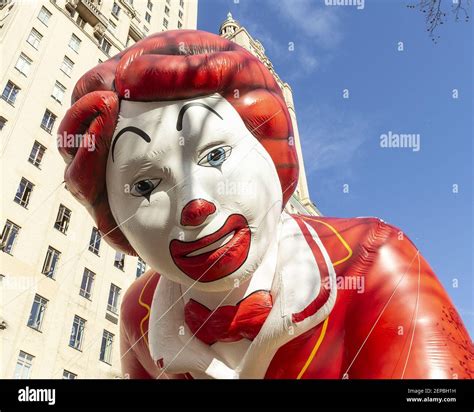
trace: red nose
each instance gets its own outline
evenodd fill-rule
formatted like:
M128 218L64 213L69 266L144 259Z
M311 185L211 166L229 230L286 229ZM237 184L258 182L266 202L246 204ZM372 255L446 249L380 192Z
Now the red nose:
M214 204L203 199L196 199L189 202L183 209L181 215L181 225L186 226L197 226L203 223L209 215L213 214L216 210L216 206Z

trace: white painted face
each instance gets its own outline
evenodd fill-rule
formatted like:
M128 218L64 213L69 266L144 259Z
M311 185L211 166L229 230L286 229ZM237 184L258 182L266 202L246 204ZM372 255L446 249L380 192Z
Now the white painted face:
M118 122L112 141L107 164L106 181L110 206L114 217L133 248L154 270L173 281L205 291L221 291L235 287L237 279L241 282L247 279L259 265L271 242L275 240L282 202L281 188L275 167L268 153L246 127L236 110L221 95L215 94L210 96L188 100L157 102L140 102L122 101Z

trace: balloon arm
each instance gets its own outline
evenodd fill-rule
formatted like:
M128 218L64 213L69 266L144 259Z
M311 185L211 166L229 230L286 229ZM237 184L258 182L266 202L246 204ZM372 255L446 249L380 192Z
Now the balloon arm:
M136 348L130 342L130 341L125 324L121 320L120 330L121 340L120 338L121 365L124 379L151 379L152 377L138 359L136 352Z
M366 288L365 293L367 297L347 309L347 328L345 332L346 352L354 354L349 360L343 371L343 377L347 379L370 378L417 379L455 379L472 376L474 353L471 340L460 317L439 280L414 244L396 228L392 228L390 237L378 251L376 257L365 275L371 282L371 286ZM393 363L394 353L399 362Z

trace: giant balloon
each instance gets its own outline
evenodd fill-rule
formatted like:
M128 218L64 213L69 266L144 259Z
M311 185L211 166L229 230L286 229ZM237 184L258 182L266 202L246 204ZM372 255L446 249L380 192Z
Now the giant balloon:
M291 121L283 95L272 74L257 58L236 44L214 34L191 30L178 30L151 35L83 75L74 88L72 104L60 126L59 136L80 135L83 143L75 147L57 146L66 163L65 180L69 191L87 208L105 240L113 247L144 259L152 268L132 284L123 298L121 313L121 347L123 375L133 378L323 378L346 379L371 378L469 378L473 376L473 345L452 302L421 253L403 232L377 218L332 218L288 214L283 209L298 183L298 166Z

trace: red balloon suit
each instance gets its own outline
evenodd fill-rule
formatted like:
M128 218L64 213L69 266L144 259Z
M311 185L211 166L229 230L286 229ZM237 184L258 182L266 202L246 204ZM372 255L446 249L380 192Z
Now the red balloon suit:
M337 297L330 313L320 323L281 346L271 360L263 376L269 379L309 379L314 378L349 379L472 378L474 374L474 351L471 339L445 290L414 244L398 229L375 218L333 218L296 215L291 217L298 226L317 263L321 257L312 234L316 232L325 249L336 274ZM271 157L281 186L282 206L286 203L297 185L298 163L296 152L291 142L292 131L291 120L281 91L272 74L258 59L236 44L213 34L189 29L155 34L146 38L89 71L78 81L73 94L71 107L60 125L59 135L82 134L84 139L95 138L95 151L60 146L59 150L66 163L65 179L68 189L90 212L106 241L114 247L132 255L140 254L120 228L111 211L106 180L106 165L122 102L128 100L143 102L183 100L217 93L226 99L238 113L247 128ZM155 378L163 375L162 365L150 354L149 323L153 298L161 275L152 269L136 280L123 297L121 312L121 348L123 373L131 378ZM274 298L269 290L259 290L238 304L225 306L212 313L206 306L191 300L185 307L186 326L208 347L216 342L234 342L244 339L254 341L272 308ZM296 324L314 313L327 297L322 287L316 299L301 312L293 314L292 321ZM203 220L198 202L191 217L184 217L177 223L184 225ZM167 378L192 378L191 373L167 374ZM210 214L217 210L208 201L202 201Z

